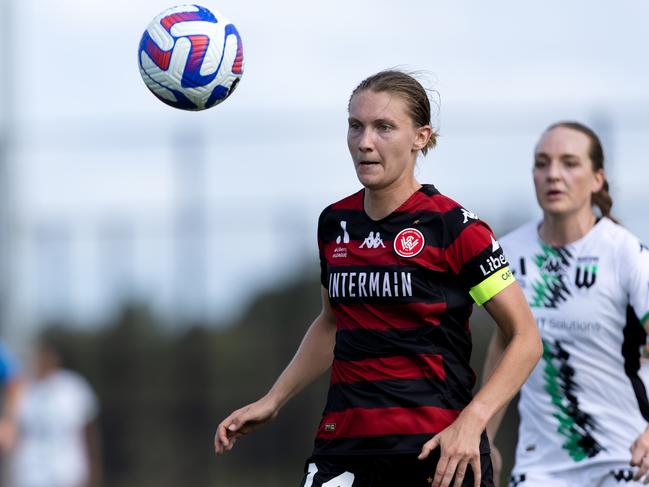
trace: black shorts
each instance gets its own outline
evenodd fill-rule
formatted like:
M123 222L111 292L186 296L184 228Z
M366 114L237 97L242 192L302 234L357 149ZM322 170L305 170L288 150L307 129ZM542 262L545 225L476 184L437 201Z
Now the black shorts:
M305 462L305 475L299 487L430 487L435 475L435 471L439 457L439 449L435 449L426 460L417 460L417 454L402 454L367 456L363 455L345 456L312 456ZM481 454L481 487L493 487L493 470L489 454ZM466 472L462 487L473 487L474 476L470 465Z

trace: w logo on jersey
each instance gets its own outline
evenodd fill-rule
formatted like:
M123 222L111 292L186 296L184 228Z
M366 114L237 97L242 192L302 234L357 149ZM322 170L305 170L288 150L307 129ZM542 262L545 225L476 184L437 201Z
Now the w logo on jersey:
M587 289L594 285L596 280L598 264L598 257L580 257L577 261L575 279L575 285L579 288L585 288Z

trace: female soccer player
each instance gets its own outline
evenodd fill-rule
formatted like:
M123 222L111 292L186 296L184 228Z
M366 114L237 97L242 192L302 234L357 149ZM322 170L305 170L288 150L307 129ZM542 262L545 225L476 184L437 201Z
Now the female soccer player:
M519 406L521 419L515 464L510 485L521 487L552 487L634 485L634 479L648 482L649 454L649 406L645 386L639 376L640 350L644 343L649 322L649 250L639 240L610 217L612 202L605 177L603 149L597 135L585 125L572 122L560 122L549 127L542 135L535 149L533 175L538 203L543 211L543 220L527 223L501 240L532 309L543 340L544 355L522 389ZM497 332L492 339L485 370L489 373L506 343ZM493 439L500 419L497 415L488 428ZM595 216L594 204L601 210L601 217ZM631 471L630 465L640 467Z
M322 283L322 311L311 325L293 359L265 397L232 413L218 426L214 441L217 454L231 449L237 438L275 417L282 406L301 389L332 366L328 399L317 434L313 456L307 461L302 487L492 486L488 443L484 431L488 420L514 395L540 357L542 344L523 294L513 277L500 247L486 223L430 185L420 185L413 174L417 156L435 145L427 93L416 79L399 71L384 71L365 79L352 93L349 104L348 146L362 190L326 208L320 216L318 228ZM486 306L509 343L488 384L472 399L474 375L469 365L471 342L468 320L473 301Z

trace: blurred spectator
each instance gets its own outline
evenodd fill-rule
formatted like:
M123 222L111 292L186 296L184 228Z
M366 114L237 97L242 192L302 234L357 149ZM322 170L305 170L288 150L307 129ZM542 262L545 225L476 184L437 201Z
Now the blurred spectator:
M38 342L34 356L32 376L27 379L18 407L18 436L11 469L11 487L98 487L101 481L98 426L97 428L98 401L88 382L77 373L65 368L61 348L57 343L56 334L50 332L42 335Z
M0 384L3 388L2 397L2 403L0 409L0 454L4 455L12 448L15 442L17 429L16 422L16 416L19 398L22 387L22 380L15 361L4 345L0 342Z

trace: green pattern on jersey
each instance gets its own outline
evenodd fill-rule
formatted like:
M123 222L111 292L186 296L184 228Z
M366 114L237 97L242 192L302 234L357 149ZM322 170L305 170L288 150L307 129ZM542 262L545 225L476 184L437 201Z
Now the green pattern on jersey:
M529 303L531 307L537 307L556 308L559 303L567 300L567 296L571 294L566 284L567 275L566 273L573 255L566 248L554 248L540 241L540 244L542 253L534 256L534 262L539 270L540 280L532 283L534 294Z
M558 340L552 345L543 339L543 347L544 375L545 383L544 390L550 395L551 401L557 410L553 415L557 420L559 424L557 432L567 440L561 445L574 461L578 462L586 458L595 456L603 449L590 433L596 429L595 422L590 415L580 410L576 394L578 387L574 380L574 370L569 363L570 356Z

